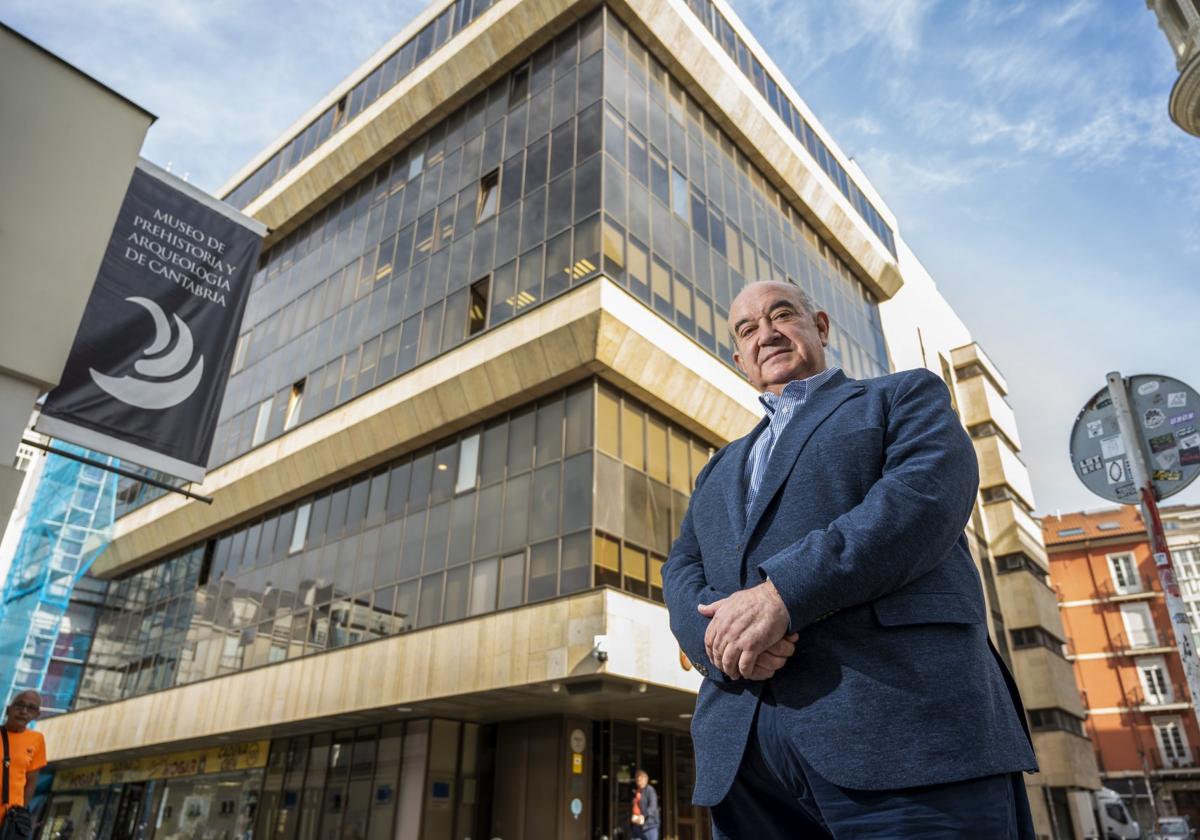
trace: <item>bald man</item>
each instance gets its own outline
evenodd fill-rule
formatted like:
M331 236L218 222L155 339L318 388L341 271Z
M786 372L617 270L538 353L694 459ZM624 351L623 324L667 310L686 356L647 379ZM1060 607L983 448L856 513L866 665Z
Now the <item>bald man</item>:
M980 581L964 535L979 483L976 456L940 378L924 368L856 382L826 363L830 319L794 284L762 282L747 286L732 303L729 324L738 367L759 392L766 416L750 434L717 452L702 470L662 577L673 630L684 651L704 678L691 723L697 759L694 802L710 807L716 838L1033 838L1033 828L1021 772L1037 768L1015 685L989 640Z
M25 691L15 695L7 707L2 734L8 784L3 785L8 794L0 804L0 827L9 817L9 811L14 806L26 806L32 799L35 790L39 772L47 763L44 739L40 732L27 728L40 714L41 695L34 691Z

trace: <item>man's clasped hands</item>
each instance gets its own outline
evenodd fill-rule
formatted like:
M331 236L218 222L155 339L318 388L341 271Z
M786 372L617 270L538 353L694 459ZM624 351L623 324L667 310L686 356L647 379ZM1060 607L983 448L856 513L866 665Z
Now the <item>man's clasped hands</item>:
M761 584L707 604L698 604L698 611L711 620L705 634L705 649L709 660L731 679L767 680L774 675L794 652L798 635L786 633L790 620L787 610L774 584L768 579Z

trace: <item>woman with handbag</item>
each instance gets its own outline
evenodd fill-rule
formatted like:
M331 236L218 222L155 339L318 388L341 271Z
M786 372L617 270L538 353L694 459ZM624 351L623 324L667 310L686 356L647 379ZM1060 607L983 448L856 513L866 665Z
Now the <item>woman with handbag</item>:
M3 750L3 772L0 778L0 840L25 840L32 837L34 828L32 816L26 805L32 798L37 783L38 771L47 764L45 745L42 734L27 727L40 713L40 695L32 690L17 694L7 708L4 724L0 729L0 740Z

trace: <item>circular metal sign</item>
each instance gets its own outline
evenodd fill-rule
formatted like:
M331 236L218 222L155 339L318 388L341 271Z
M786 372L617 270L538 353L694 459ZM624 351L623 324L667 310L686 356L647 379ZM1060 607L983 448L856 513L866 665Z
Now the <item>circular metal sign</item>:
M1200 394L1187 385L1173 378L1155 375L1138 375L1127 378L1131 411L1158 498L1164 499L1181 491L1200 475L1200 424L1196 421L1200 407ZM1125 504L1137 504L1141 501L1130 472L1129 459L1119 429L1109 390L1105 386L1089 400L1076 419L1070 438L1070 454L1075 473L1089 490L1108 500Z

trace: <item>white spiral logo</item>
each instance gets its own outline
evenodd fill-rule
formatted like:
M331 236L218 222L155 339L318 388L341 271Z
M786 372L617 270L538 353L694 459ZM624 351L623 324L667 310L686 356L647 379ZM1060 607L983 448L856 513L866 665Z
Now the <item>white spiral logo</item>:
M173 349L162 357L141 359L134 363L135 371L140 374L158 378L154 380L143 379L130 376L113 377L89 368L92 378L101 389L122 402L142 409L165 409L178 404L189 397L198 386L203 374L203 355L199 356L192 369L178 379L169 379L181 372L189 363L193 354L192 334L184 321L175 313L174 319L179 335ZM171 339L171 329L164 310L150 299L134 296L125 299L146 308L153 319L156 332L155 339L143 352L143 356L154 356L167 348Z

